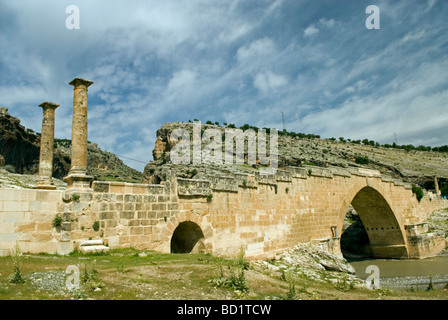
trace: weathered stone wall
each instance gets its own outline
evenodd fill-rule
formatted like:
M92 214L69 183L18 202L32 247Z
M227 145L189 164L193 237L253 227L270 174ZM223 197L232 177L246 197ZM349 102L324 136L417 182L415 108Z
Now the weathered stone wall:
M80 241L90 239L101 239L112 248L129 247L166 252L171 252L171 240L176 229L181 223L189 221L200 228L203 238L194 249L221 255L238 255L242 247L248 257L268 257L283 249L289 248L300 242L321 241L336 252L340 252L339 240L343 222L348 206L353 203L368 233L374 255L386 257L402 257L428 255L439 249L441 241L437 240L423 252L421 242L415 242L408 232L408 226L422 221L433 211L448 206L448 201L427 192L419 204L412 192L411 186L382 177L379 172L371 170L305 167L288 167L271 176L253 175L238 175L213 178L209 180L170 178L161 185L136 184L93 181L90 192L47 190L24 190L2 189L0 193L0 253L4 255L18 242L23 251L67 254L76 248ZM62 221L59 227L53 227L53 220L57 215Z
M61 241L62 234L52 227L52 223L58 212L58 205L61 200L62 191L54 190L1 189L0 194L0 256L10 255L10 249L14 248L16 242L20 244L21 249L26 252L54 252L67 253L71 251L66 242Z

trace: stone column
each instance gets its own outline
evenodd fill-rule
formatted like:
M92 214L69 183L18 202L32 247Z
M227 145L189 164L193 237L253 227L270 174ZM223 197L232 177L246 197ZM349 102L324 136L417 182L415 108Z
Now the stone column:
M56 189L56 185L55 187L52 180L53 164L53 153L55 121L55 109L60 105L50 102L44 102L39 105L43 110L43 116L41 136L40 147L39 170L39 176L35 189Z
M71 167L68 176L63 179L68 183L67 187L68 189L72 188L89 191L90 187L90 183L93 179L93 177L87 175L87 95L88 87L94 82L80 78L74 78L69 84L74 86L73 114L72 129L71 160Z
M439 186L437 176L434 176L434 181L436 194L439 196L441 196L441 192Z

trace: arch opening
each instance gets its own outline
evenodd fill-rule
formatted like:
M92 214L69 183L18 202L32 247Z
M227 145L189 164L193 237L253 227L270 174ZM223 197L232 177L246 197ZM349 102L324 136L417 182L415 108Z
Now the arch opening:
M205 248L204 243L204 236L200 226L193 222L189 221L181 222L174 231L171 240L171 253L193 253L204 252Z
M360 259L372 258L372 252L370 246L370 241L367 232L361 219L355 209L350 205L347 211L346 216L343 223L342 232L340 240L340 245L341 251L344 257L349 260Z
M394 213L386 200L378 191L371 187L365 187L356 194L351 203L352 210L348 209L346 221L351 219L351 224L346 222L344 231L341 235L341 250L343 254L347 259L360 258L407 258L408 254L404 236L397 219Z

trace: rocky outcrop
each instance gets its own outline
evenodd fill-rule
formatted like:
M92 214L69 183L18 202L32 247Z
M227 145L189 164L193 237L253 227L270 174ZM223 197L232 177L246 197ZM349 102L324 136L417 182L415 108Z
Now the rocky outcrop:
M310 243L300 243L292 248L281 253L274 259L266 261L264 260L258 260L254 262L255 264L268 269L274 272L283 274L290 273L294 273L300 276L319 281L330 282L336 282L342 279L346 279L354 283L358 286L365 286L364 282L355 275L355 270L345 259L330 253L318 245Z
M20 120L9 115L7 108L0 107L0 153L3 157L6 165L12 165L17 173L36 173L38 170L39 156L40 150L39 146L40 142L40 137L31 130L27 130L24 126L20 124Z
M309 164L324 167L332 166L341 167L363 167L380 171L383 175L419 185L428 190L434 189L434 176L438 177L440 187L448 184L448 166L446 166L446 153L414 150L410 151L398 149L352 143L345 140L341 141L333 139L321 139L313 135L295 136L279 134L278 139L279 168L287 166L299 166L303 164ZM144 171L144 179L149 182L162 181L167 170L160 167L168 167L170 152L178 141L169 139L171 132L175 129L181 128L186 130L192 135L193 123L172 122L163 124L157 132L157 138L153 152L154 160L148 164ZM201 124L201 133L210 128L219 130L224 133L227 127L210 124ZM355 161L361 156L367 158L369 163L360 164ZM168 169L178 171L181 176L186 177L184 169L179 167ZM267 137L267 145L269 145L269 137ZM199 173L201 168L195 168ZM206 145L202 141L202 146Z

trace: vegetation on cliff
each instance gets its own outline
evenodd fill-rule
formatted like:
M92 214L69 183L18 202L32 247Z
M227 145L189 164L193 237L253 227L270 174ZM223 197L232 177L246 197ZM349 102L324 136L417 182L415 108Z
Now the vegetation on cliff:
M311 164L323 167L331 166L342 167L354 166L378 170L384 175L417 185L428 190L435 190L434 177L436 175L441 189L448 185L448 153L444 152L445 147L430 148L390 145L382 145L369 139L351 141L342 137L338 138L322 139L319 135L298 133L285 131L279 131L278 142L279 167L290 166L299 166L305 164ZM252 169L248 166L216 166L187 165L174 167L170 165L170 151L179 140L172 141L169 136L174 129L186 129L192 135L193 122L179 122L165 123L157 132L157 138L153 152L154 160L145 167L144 173L145 181L157 183L163 180L169 172L173 172L185 178L193 178L186 171L196 169L196 178L201 178L209 170L225 172L240 170L244 173ZM233 124L226 124L222 125L209 121L201 126L201 132L210 129L219 129L224 136L226 129L233 129L237 127ZM252 129L257 132L259 128L247 124L239 128L245 130ZM267 137L267 147L269 151L269 137ZM269 128L263 128L269 133ZM223 139L223 150L225 143L225 139ZM257 166L251 171L258 170ZM206 142L202 141L203 147Z

